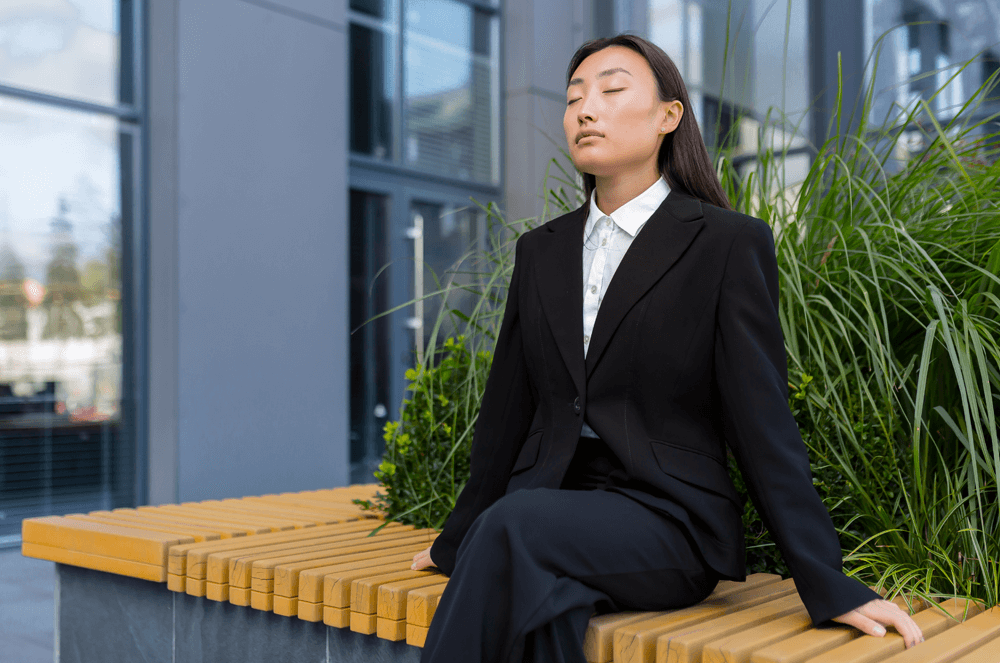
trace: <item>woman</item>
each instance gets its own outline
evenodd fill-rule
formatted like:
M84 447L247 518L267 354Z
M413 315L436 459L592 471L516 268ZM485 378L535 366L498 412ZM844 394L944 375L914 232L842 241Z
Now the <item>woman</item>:
M733 211L714 172L678 70L663 50L638 36L622 35L585 42L569 65L564 129L571 157L583 174L588 203L519 237L505 311L473 439L470 477L435 544L415 556L413 569L435 565L450 578L426 638L421 663L552 661L584 662L582 641L594 611L661 610L691 605L707 597L721 578L745 580L742 510L726 469L725 445L732 447L753 500L789 565L800 596L815 625L831 620L854 626L867 634L884 635L883 625L895 626L909 648L924 638L907 613L841 571L841 548L828 513L812 485L808 457L787 402L787 361L777 313L778 273L772 233L766 222Z

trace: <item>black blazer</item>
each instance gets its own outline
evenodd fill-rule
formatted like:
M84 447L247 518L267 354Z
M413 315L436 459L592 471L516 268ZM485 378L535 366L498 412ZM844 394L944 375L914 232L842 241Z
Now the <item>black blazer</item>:
M462 539L476 517L502 496L522 488L559 488L574 454L584 419L623 463L626 474L612 475L613 489L679 521L691 533L707 562L724 578L742 581L746 576L742 507L727 471L725 443L733 450L753 501L786 560L802 599L815 625L880 596L861 582L843 575L841 547L828 512L812 484L808 454L788 404L787 358L778 316L778 272L772 231L764 220L714 206L672 189L632 242L609 285L597 315L586 359L583 350L582 247L589 202L520 236L515 245L515 262L503 319L471 446L471 475L430 554L441 572L451 576Z

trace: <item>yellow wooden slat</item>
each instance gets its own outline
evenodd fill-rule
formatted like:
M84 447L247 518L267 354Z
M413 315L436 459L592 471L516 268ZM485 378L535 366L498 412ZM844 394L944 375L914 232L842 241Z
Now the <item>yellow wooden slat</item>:
M351 612L349 607L345 608L340 608L329 606L324 606L323 611L323 621L326 625L339 628L348 628L350 625L350 620Z
M391 540L379 541L373 538L369 543L346 545L338 545L327 551L317 551L253 561L251 573L252 577L251 586L255 590L263 592L273 592L273 584L274 568L280 564L287 564L299 562L315 562L316 567L333 563L343 555L366 552L379 549L386 550L391 550L393 545L397 545L403 542L426 542L426 534L411 533L402 535L397 538L393 535ZM230 584L236 584L231 573ZM241 560L236 562L238 568Z
M186 588L186 577L168 573L167 576L167 586L170 591L184 593Z
M167 533L182 537L190 537L196 542L212 541L221 539L220 534L213 532L206 533L198 528L190 528L182 526L167 525L152 523L147 523L142 526L143 530ZM122 527L135 527L135 523L107 517L75 514L65 515L67 519L111 525Z
M340 549L344 546L365 542L369 543L383 539L367 537L367 527L344 532L322 532L318 536L274 543L258 541L250 541L247 546L233 550L212 552L207 556L206 578L214 582L226 582L244 587L251 586L252 564L257 561L311 552ZM388 530L390 537L410 533L405 527Z
M732 613L703 622L690 625L660 635L656 642L656 663L700 663L702 652L706 645L734 633L755 627L767 621L783 617L798 611L804 607L798 594L792 594L748 608L741 609Z
M803 633L756 650L751 657L751 663L799 663L846 643L860 636L862 632L856 628L845 624L821 629L812 628ZM920 597L912 597L909 602L902 596L897 596L892 602L898 605L909 613L910 606L917 612L929 607Z
M161 581L165 581L167 551L170 546L194 542L193 538L168 533L75 520L59 516L50 516L22 520L22 540L50 548L61 548L79 552L161 566L163 574Z
M662 613L650 613L650 619L635 621L616 630L614 634L614 660L623 663L652 663L656 658L657 642L663 634L721 617L741 609L752 607L780 598L794 595L795 587L792 579L774 581L774 577L768 577L766 582L759 582L741 588L737 582L723 587L698 604Z
M407 622L422 627L429 627L432 619L444 590L445 585L418 588L411 591L407 598Z
M273 611L273 603L274 597L272 593L264 593L251 590L251 597L250 606L258 610L265 611Z
M197 579L187 578L185 584L185 593L191 596L202 598L202 597L206 597L207 592L206 581L202 579Z
M622 650L630 652L625 656L630 658L636 656L635 649L642 651L649 650L648 656L651 660L655 653L655 639L658 635L656 628L668 629L674 618L670 617L664 622L661 618L674 614L675 610L667 611L626 611L596 616L592 618L585 633L583 648L588 661L595 663L610 663L614 658L614 647L616 632L628 626L636 626L637 628L622 631L619 638L622 643ZM747 576L743 582L721 580L706 600L715 600L781 581L781 577L775 574L758 573ZM429 622L414 622L424 626L428 626ZM635 642L628 642L630 638Z
M431 576L387 583L378 588L376 613L380 618L392 621L406 620L407 610L407 597L411 590L426 586L444 586L447 582L447 578L440 574L435 574ZM405 639L405 628L400 631L404 634L400 639Z
M288 617L295 617L298 613L298 597L288 597L272 595L273 606L273 610L276 614Z
M751 654L758 649L801 633L812 627L812 620L803 606L803 609L780 618L768 621L762 624L707 644L702 651L701 663L749 663Z
M219 602L227 602L229 599L229 591L230 589L228 584L222 584L205 581L205 597L211 600Z
M422 542L417 544L390 548L391 553L383 549L338 556L334 558L338 563L319 566L305 566L316 562L299 563L292 565L280 565L275 567L274 588L273 592L277 595L288 596L296 596L302 600L314 602L323 602L323 578L325 574L366 568L388 563L412 561L413 555L426 548ZM307 590L304 595L301 590L304 586Z
M229 602L234 605L243 606L250 606L251 600L251 590L248 588L235 588L229 585Z
M146 523L156 523L174 526L195 527L207 532L214 532L219 534L222 539L245 536L247 531L240 529L233 529L221 527L214 523L184 518L166 516L162 514L142 513L133 509L117 509L112 511L97 511L88 513L87 515L104 515L127 521L133 526L141 527Z
M380 638L393 641L401 641L406 639L406 630L407 624L406 619L394 620L378 617L376 621L376 635Z
M412 562L405 561L391 564L382 564L377 566L342 572L329 573L324 576L324 604L331 607L351 609L351 595L353 581L359 578L369 578L409 570Z
M365 614L356 612L352 610L350 614L350 629L355 632L368 635L375 634L377 627L377 616L374 614Z
M207 556L214 552L233 551L255 546L308 539L327 534L363 531L370 526L359 522L350 522L318 527L307 530L296 530L285 532L259 534L252 537L241 536L234 539L202 544L191 544L171 547L168 560L168 572L180 575L187 575L197 578L207 578Z
M166 582L166 573L163 566L122 559L62 548L53 547L22 540L22 552L24 556L47 560L80 567L157 582Z
M428 627L426 627L408 623L406 629L406 640L407 644L420 647L423 647L425 643L428 631Z
M398 571L383 575L356 579L352 581L351 592L351 611L368 615L376 615L378 604L378 590L384 584L399 580L407 580L417 578L440 577L439 572L425 569L421 570L407 569L403 571Z
M318 622L323 621L323 613L324 605L321 603L306 602L299 599L297 601L297 615L299 619L311 622Z
M808 663L842 663L847 660L856 663L875 663L904 650L905 644L901 636L893 630L889 631L882 637L862 635L851 641L807 660ZM931 607L916 614L912 617L928 642L943 633L960 625L957 620L963 617L967 620L981 613L982 609L980 605L959 600L949 600L936 607Z
M211 500L202 502L187 502L180 505L209 509L222 513L230 513L237 517L250 517L268 520L289 522L300 528L329 524L337 522L338 518L328 515L313 513L306 513L291 507L268 507L258 503L240 500L229 502Z
M964 655L959 658L955 659L954 663L996 663L1000 662L1000 638L996 638Z
M996 606L915 646L886 659L884 663L949 663L960 656L968 653L1000 637L1000 606Z
M254 525L242 522L238 523L225 519L187 513L178 513L173 511L165 510L165 506L152 507L142 506L135 509L114 509L111 513L136 513L151 518L156 518L161 520L170 519L183 520L209 529L222 528L232 531L239 531L246 535L267 533L274 531L270 526Z
M284 531L294 529L300 529L308 525L299 521L285 520L262 518L202 507L187 507L176 505L161 505L154 507L141 506L136 508L141 512L148 510L152 512L192 516L232 523L243 524L248 526L260 528L267 531Z

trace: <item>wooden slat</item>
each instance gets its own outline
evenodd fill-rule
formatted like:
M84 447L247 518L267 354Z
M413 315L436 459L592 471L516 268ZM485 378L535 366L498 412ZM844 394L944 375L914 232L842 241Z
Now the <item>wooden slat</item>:
M352 584L356 579L376 577L398 572L410 571L411 562L405 561L391 564L383 564L373 567L343 572L329 573L324 576L324 605L342 609L351 609L352 597Z
M751 657L751 663L799 663L846 643L862 635L860 630L851 626L840 625L821 629L812 628L795 636L756 650ZM911 597L908 604L917 612L929 607L920 597ZM910 614L906 597L897 596L892 602L905 609Z
M170 549L168 561L168 572L198 578L207 578L207 559L209 554L216 552L239 551L250 547L305 540L328 534L369 531L372 526L359 520L304 530L261 534L253 537L241 537L237 540L228 540L206 544L199 544L175 546Z
M162 565L145 564L140 562L42 545L26 541L22 541L22 554L26 556L121 575L133 577L156 582L165 582L166 574Z
M213 552L208 555L206 578L214 582L227 582L239 586L251 586L253 564L258 561L288 557L314 552L333 551L362 542L372 542L380 539L366 537L367 527L359 530L331 532L318 536L274 543L269 542L265 545L259 541L250 541L261 545L251 545L235 550ZM402 527L388 530L388 540L394 540L396 534L402 535L409 534L412 530Z
M61 549L119 559L161 567L162 582L166 580L165 572L167 553L169 546L194 542L194 538L169 533L76 520L58 516L50 516L22 520L22 541L38 545L28 549L37 553L51 549ZM27 556L35 555L21 551Z
M750 629L771 620L778 619L798 611L804 607L798 594L791 594L758 605L662 634L657 638L656 651L656 663L665 663L669 660L673 663L700 663L703 650L705 646L734 633Z
M995 606L938 635L928 639L923 643L885 659L885 663L950 663L960 656L968 653L1000 637L1000 606Z
M434 573L429 576L386 583L378 588L376 613L380 618L393 621L406 620L407 614L406 606L409 592L415 589L428 586L439 586L444 587L448 580L438 573ZM400 631L402 635L396 640L405 639L405 627Z
M648 619L635 621L614 631L614 660L623 663L651 663L656 659L657 643L662 635L711 620L747 608L785 597L794 596L795 586L791 579L775 581L771 575L770 582L759 582L744 587L737 583L729 584L717 588L718 594L711 595L703 601L693 606L655 614Z
M346 541L326 549L254 560L252 564L251 574L251 588L263 592L273 592L274 568L279 565L306 562L316 566L328 565L336 561L339 556L376 550L388 551L392 549L392 544L422 542L426 545L427 533L402 533L398 538L394 533L388 541L371 540L362 544ZM239 569L242 560L237 560L235 568ZM236 584L236 579L231 576L230 584Z
M622 652L619 656L620 660L638 659L645 660L655 658L655 638L675 620L671 616L676 610L663 611L629 611L600 615L592 618L585 634L583 649L588 661L595 663L610 663L614 658L614 646L616 634L621 630L619 637ZM761 586L779 582L781 577L774 574L757 573L747 577L745 582L720 581L706 600L714 601ZM429 621L418 625L429 626Z
M337 563L307 568L300 563L293 566L299 570L295 573L288 567L293 565L280 565L275 568L274 594L285 596L296 596L302 600L313 602L323 602L323 587L325 575L345 571L358 570L389 563L412 562L413 555L427 547L422 543L391 548L391 552L379 550L356 553L336 557Z
M882 637L861 635L852 641L807 660L810 663L841 663L848 661L855 663L873 663L882 661L895 653L904 651L905 644L901 636L894 631L889 631ZM921 630L926 640L920 647L925 645L939 635L960 625L958 620L964 616L967 621L982 612L981 606L974 603L969 604L961 600L948 600L937 607L933 606L912 616L914 621Z
M433 542L438 533L392 522L372 537L367 536L384 522L349 501L355 497L373 499L377 484L330 489L27 519L23 528L25 555L166 583L169 590L333 626L422 647L449 579L432 566L418 572L409 568L415 554ZM768 574L751 574L745 583L722 581L704 602L674 610L592 615L583 642L588 663L680 663L867 663L871 661L950 663L1000 663L1000 607L984 612L981 605L953 599L929 607L917 599L913 617L928 640L906 651L900 636L892 630L882 638L867 637L851 626L814 629L792 581ZM907 604L903 597L894 598L898 606Z
M429 627L434 613L447 584L447 577L441 575L446 584L418 588L410 591L407 597L407 622L416 626Z
M1000 638L996 638L955 660L954 663L995 663L1000 662Z
M180 525L171 525L152 523L142 525L143 530L167 533L180 537L190 537L195 542L215 541L221 538L220 534L198 528L191 528ZM117 526L134 527L135 523L107 517L76 514L69 514L64 517L68 519Z

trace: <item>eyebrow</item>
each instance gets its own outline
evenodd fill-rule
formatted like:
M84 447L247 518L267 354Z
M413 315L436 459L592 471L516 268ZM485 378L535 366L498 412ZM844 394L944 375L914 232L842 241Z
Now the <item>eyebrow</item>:
M601 72L597 74L596 78L600 78L612 75L612 74L620 72L627 74L631 76L630 72L620 67L616 67ZM585 81L583 78L574 78L568 84L567 88L576 84L581 84Z

